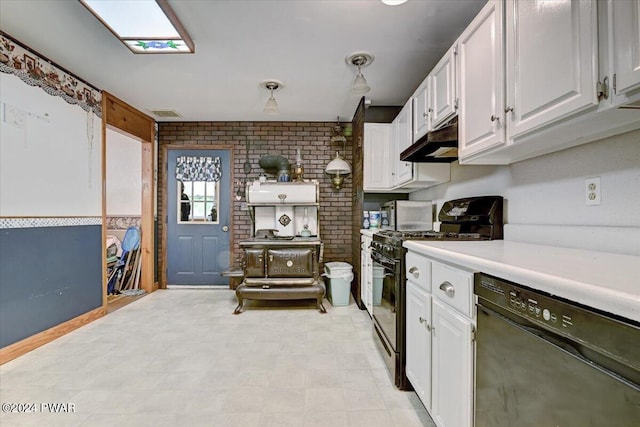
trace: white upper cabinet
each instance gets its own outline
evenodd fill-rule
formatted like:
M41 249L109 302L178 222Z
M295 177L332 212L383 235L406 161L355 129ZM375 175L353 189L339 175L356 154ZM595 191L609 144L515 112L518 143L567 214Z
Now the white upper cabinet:
M515 138L596 105L598 101L596 92L597 70L597 26L595 1L524 1L506 0L506 83L507 91L506 112L508 138ZM502 121L503 113L497 110L496 114Z
M506 140L504 121L499 119L503 115L504 105L503 18L501 1L490 0L465 30L458 40L460 105L459 114L459 154L460 158L504 144Z
M454 44L438 63L431 72L428 77L430 89L430 101L427 110L429 117L430 125L430 129L436 129L457 112L456 89L456 66L457 44Z
M391 136L391 125L386 123L365 123L364 128L363 190L388 190L391 186L391 164L390 160Z
M430 129L430 123L428 109L429 111L429 79L427 78L419 87L413 96L413 142L415 142L427 133Z
M413 163L401 161L399 159L401 153L412 144L412 100L410 99L402 109L394 121L396 128L396 141L397 153L394 157L396 165L395 185L401 185L410 181L413 177Z
M609 35L611 42L609 47L612 58L612 75L610 83L615 85L612 95L617 97L628 94L640 88L640 0L610 0L606 2L608 21Z

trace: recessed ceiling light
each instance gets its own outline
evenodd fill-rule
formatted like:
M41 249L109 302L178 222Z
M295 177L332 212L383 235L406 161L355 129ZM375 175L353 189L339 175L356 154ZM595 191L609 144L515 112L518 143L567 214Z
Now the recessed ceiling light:
M406 2L408 0L380 0L386 5L394 6L396 5L400 5Z
M89 11L134 53L193 53L195 49L194 43L169 5L167 0L79 0Z

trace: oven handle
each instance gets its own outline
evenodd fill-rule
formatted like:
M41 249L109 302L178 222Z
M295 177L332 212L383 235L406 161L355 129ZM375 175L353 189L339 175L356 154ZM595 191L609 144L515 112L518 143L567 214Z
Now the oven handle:
M372 251L371 256L372 260L376 262L386 268L392 271L395 271L396 267L397 261L384 257L380 255L376 252Z
M534 335L548 344L572 356L579 361L640 392L640 386L601 365L596 361L592 360L584 355L573 345L565 339L538 328L523 325L519 323L517 319L518 315L512 314L514 318L510 318L503 315L482 304L482 300L479 300L477 304L478 314L483 313L487 315L496 317L523 333Z

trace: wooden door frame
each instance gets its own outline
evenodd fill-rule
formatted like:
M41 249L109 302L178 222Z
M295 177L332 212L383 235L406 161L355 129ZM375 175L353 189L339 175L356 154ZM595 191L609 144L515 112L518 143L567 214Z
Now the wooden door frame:
M142 146L141 171L141 207L141 228L142 232L140 245L141 249L141 277L140 288L149 293L155 291L158 287L154 279L154 192L154 152L155 132L155 120L107 92L102 91L102 142L101 147L102 167L102 256L103 272L106 272L106 234L107 230L106 193L106 166L107 128L120 132L141 142ZM103 308L107 309L107 276L103 273Z
M226 150L229 152L230 172L230 185L231 185L229 197L229 240L230 262L233 262L234 235L233 218L234 220L233 210L234 202L233 198L234 168L235 163L234 154L234 146L227 144L195 145L191 144L181 145L179 144L166 144L159 147L160 155L158 161L158 169L162 164L162 182L158 184L163 193L161 198L163 203L159 206L158 217L159 224L161 231L162 252L158 258L159 268L159 287L163 289L167 288L167 241L168 219L168 179L169 175L168 164L168 154L169 150Z

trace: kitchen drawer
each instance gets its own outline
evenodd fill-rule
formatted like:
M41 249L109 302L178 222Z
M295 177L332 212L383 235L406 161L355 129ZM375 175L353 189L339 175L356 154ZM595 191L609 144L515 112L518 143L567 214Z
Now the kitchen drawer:
M420 287L425 290L431 292L431 263L429 259L416 253L409 251L406 255L406 278Z
M468 317L472 317L472 309L473 273L438 263L432 262L432 271L433 295L443 302L457 310Z

